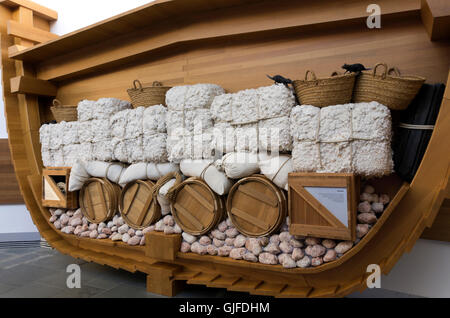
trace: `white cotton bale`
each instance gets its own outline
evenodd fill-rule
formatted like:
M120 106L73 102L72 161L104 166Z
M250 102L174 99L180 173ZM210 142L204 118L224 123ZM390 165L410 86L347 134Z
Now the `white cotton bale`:
M172 133L173 130L178 129L183 129L187 132L191 133L195 131L200 132L209 129L213 127L213 121L211 115L210 109L188 109L184 111L169 111L167 114L166 121L167 129L168 133Z
M293 109L291 116L291 133L294 139L293 160L294 171L305 172L337 173L352 172L366 177L387 175L393 171L392 150L390 145L391 141L392 127L390 111L387 107L376 102L366 103L339 105L322 108L310 106L298 106Z
M216 154L224 154L234 152L236 143L235 128L229 123L222 122L224 123L216 123L213 129L213 146L215 150Z
M203 134L199 134L191 135L189 134L182 136L171 134L173 135L168 135L167 143L168 159L171 162L175 162L177 163L184 159L209 159L214 158L215 153L214 146L214 142L212 132L212 128L211 130L203 132Z
M64 166L68 167L72 167L79 158L80 154L80 148L81 148L80 144L70 144L62 147L62 149L64 160Z
M92 117L95 119L109 119L113 115L123 110L132 108L130 102L121 100L114 98L101 98L94 104Z
M143 143L143 137L141 136L139 137L127 140L124 141L126 149L128 155L128 159L125 162L133 163L138 162L143 162L144 160Z
M121 140L118 138L112 138L111 143L113 151L113 160L123 162L125 163L128 162L128 152L125 141Z
M179 172L180 170L179 166L178 164L170 163L148 163L146 166L146 175L148 179L155 181L170 173Z
M50 134L49 149L51 150L55 150L60 149L63 145L63 139L64 129L66 122L61 122L61 123L49 125L48 130L49 128Z
M48 150L50 146L50 126L49 124L45 124L40 127L39 133L41 146L43 150Z
M228 193L234 183L226 176L224 172L219 171L213 164L213 160L194 160L186 159L181 161L180 166L181 171L185 176L196 177L201 177L203 172L203 179L214 192L220 195L224 195Z
M180 111L188 109L199 108L210 108L211 105L215 97L219 95L226 93L220 86L213 84L198 84L194 85L179 86L174 87L166 93L166 103L170 111L171 110L175 110Z
M235 94L224 94L215 97L211 105L211 113L214 120L218 122L231 122L232 120L232 108L233 98Z
M80 160L78 160L72 167L69 179L69 191L72 191L70 192L81 190L81 189L84 184L90 177L89 173L86 171L85 166L85 162Z
M167 134L163 133L158 133L151 135L143 135L143 161L148 162L167 162L168 158L167 149L166 144L167 146Z
M167 109L164 105L156 105L149 107L145 108L143 116L143 131L144 135L158 133L167 133L166 125Z
M223 158L215 162L215 167L219 169L220 171L224 171L227 177L233 179L239 179L250 176L259 172L258 155L253 153L240 152L242 153L229 153L223 156Z
M394 166L390 141L381 142L377 141L369 141L357 140L352 143L353 159L353 166L355 173L365 176L379 176L388 175L393 172Z
M89 142L84 143L84 142L80 144L79 152L80 151L79 155L79 159L82 160L87 161L92 160L92 144Z
M293 172L293 165L291 156L285 155L282 155L264 160L259 161L259 167L262 174L263 174L275 184L279 187L283 189L288 190L288 177L289 173Z
M259 121L258 125L259 141L258 150L264 150L278 152L288 152L292 150L292 138L290 134L290 123L289 116L285 116L283 117L267 119Z
M65 165L64 157L62 148L55 150L50 150L53 162L53 166L58 167L64 167Z
M234 95L232 102L232 122L235 124L242 124L246 123L255 122L260 119L259 114L258 108L259 104L258 94L256 89L247 89L239 92Z
M300 141L298 140L307 141L315 141L318 129L318 123L320 108L312 106L297 106L292 109L290 120L290 130L294 141Z
M259 100L260 116L261 119L273 118L281 116L289 116L292 108L295 106L295 97L292 91L283 84L275 84L271 86L262 87L257 90Z
M125 133L124 138L127 139L132 139L137 138L143 135L143 128L144 112L145 108L143 107L138 107L138 108L131 110L127 112L127 123L125 129Z
M112 161L114 160L113 149L113 145L111 141L112 140L106 140L104 141L100 141L93 143L92 144L92 158L93 160L104 161Z
M79 127L79 122L73 121L75 122L68 122L64 125L62 138L64 139L62 141L63 145L77 144L80 142L78 133Z
M258 152L258 128L257 124L248 124L244 125L240 125L236 126L235 127L234 135L235 134L234 140L236 141L235 148L235 152L254 152L254 153Z
M50 167L54 166L53 163L53 158L51 154L51 151L47 149L46 150L42 149L41 154L44 168L45 167Z
M94 109L96 103L97 102L88 100L84 100L79 103L77 108L78 116L78 121L81 122L89 121L93 119Z
M95 127L92 126L92 121L86 121L84 122L80 122L79 127L79 134L78 132L80 142L83 143L92 142L94 137L94 131Z
M111 140L111 129L109 120L103 119L99 120L95 120L91 121L92 138L92 142L108 141Z
M110 118L110 122L111 136L116 138L123 139L125 138L125 128L127 125L128 115L132 110L127 109L122 111L115 114Z

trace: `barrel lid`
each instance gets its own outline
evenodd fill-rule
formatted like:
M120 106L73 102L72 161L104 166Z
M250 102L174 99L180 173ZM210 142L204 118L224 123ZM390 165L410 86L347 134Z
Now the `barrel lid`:
M161 217L161 209L156 198L153 194L154 183L148 180L145 181L141 180L137 180L126 185L121 193L119 203L119 209L124 220L130 227L137 229L142 229L147 227L159 220Z
M204 181L196 178L190 178L182 183L178 188L171 206L173 216L178 225L186 232L193 235L202 235L207 233L212 230L223 217L224 207L219 196L214 193Z
M251 237L256 237L265 236L271 234L279 229L286 217L286 198L284 192L265 177L257 175L242 179L234 185L230 191L227 202L227 212L234 226L242 233Z
M110 220L116 212L118 195L117 187L112 184L107 180L102 178L90 178L83 186L80 192L80 205L83 215L92 223L101 223Z

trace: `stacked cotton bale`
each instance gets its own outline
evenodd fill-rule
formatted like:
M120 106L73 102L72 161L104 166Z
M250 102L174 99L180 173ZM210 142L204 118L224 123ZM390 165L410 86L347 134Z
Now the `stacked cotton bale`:
M78 119L80 123L79 128L83 151L85 151L85 155L83 155L82 159L87 160L110 161L114 160L112 153L110 119L117 113L131 108L131 104L128 102L113 98L102 98L95 102L86 100L79 103L78 108Z
M169 90L166 95L166 103L168 108L167 121L166 120L168 136L167 146L169 162L179 162L184 159L210 159L214 157L213 136L212 132L213 126L213 122L210 110L211 105L215 97L226 92L220 86L212 84L198 84L196 85L178 86Z
M130 163L145 162L167 162L167 155L166 144L167 140L166 119L167 109L162 105L157 105L146 108L142 107L134 109L128 109L117 113L111 117L110 124L111 137L110 144L111 158L113 160Z
M291 90L283 85L277 84L271 86L245 90L234 94L224 94L216 97L213 102L211 108L211 112L215 122L214 130L215 150L222 153L237 152L241 152L246 151L255 153L261 151L284 152L292 151L292 139L289 133L289 117L292 109L295 105L295 98Z
M272 265L281 265L285 268L301 268L316 267L336 260L346 254L364 238L377 221L379 216L383 213L390 200L389 196L385 194L376 194L373 186L367 185L362 192L359 205L355 241L342 241L309 237L292 236L289 232L289 220L288 217L279 234L274 234L268 237L250 238L243 235L234 227L230 219L222 222L210 233L204 236L194 236L187 233L182 233L183 242L180 250L184 253L190 252L201 255L209 255L225 257L229 257L233 259ZM168 222L162 221L154 229L166 233L177 233L172 231L178 226L172 222L168 228Z
M95 160L108 161L112 159L109 152L111 138L109 120L112 115L121 110L132 107L128 102L112 98L104 98L97 101L91 101L85 100L79 103L78 108L78 116L79 120L75 122L63 122L56 124L49 124L43 125L40 129L41 152L44 166L48 167L61 166L65 166L72 167L77 160Z
M366 103L339 105L322 108L311 106L298 106L293 109L291 116L291 132L294 142L293 155L293 170L299 172L342 173L354 173L364 176L382 176L392 173L393 169L391 142L391 114L387 107L376 102Z
M40 136L41 150L43 163L45 167L64 166L72 166L82 153L82 145L80 144L79 127L79 122L62 122L57 124L46 124L40 127Z

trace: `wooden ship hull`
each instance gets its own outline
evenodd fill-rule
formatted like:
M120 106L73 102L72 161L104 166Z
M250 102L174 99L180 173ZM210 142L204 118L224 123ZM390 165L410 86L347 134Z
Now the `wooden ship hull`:
M383 274L388 274L403 253L410 251L425 229L431 227L445 200L450 199L450 143L450 91L447 87L434 132L418 172L411 183L404 183L396 176L380 179L374 183L393 198L383 216L357 246L338 260L315 268L291 269L218 257L179 253L181 237L177 235L147 234L145 246L133 247L109 240L91 240L61 233L49 222L50 213L42 204L41 192L43 167L40 150L39 131L40 125L53 119L48 107L55 96L64 104L75 104L82 99L96 99L107 96L127 99L126 90L137 76L144 82L162 81L169 86L206 82L217 83L230 92L268 84L265 74L282 74L295 80L311 68L324 75L346 62L357 61L369 66L385 60L406 72L421 75L429 82L449 82L449 7L443 1L429 0L377 1L382 10L381 29L366 28L367 5L365 1L322 1L313 3L301 1L221 0L160 0L62 37L49 34L49 23L57 18L54 12L27 1L0 1L1 54L3 91L11 154L22 194L34 222L48 243L62 253L86 260L133 272L140 271L148 274L148 291L170 296L175 295L184 282L278 297L340 297L366 288L367 268L368 264L379 264Z

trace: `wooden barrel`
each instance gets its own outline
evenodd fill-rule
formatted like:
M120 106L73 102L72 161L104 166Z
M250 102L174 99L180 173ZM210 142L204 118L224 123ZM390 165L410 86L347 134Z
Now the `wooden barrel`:
M124 220L129 226L135 229L143 229L153 224L161 218L161 208L157 201L156 197L153 194L155 183L149 180L144 181L142 180L137 180L126 185L122 190L119 201L119 209Z
M192 235L202 235L207 233L214 229L225 216L225 205L223 199L211 190L209 186L202 180L198 178L189 178L179 185L176 189L172 200L171 207L172 214L175 220L182 230Z
M80 205L83 215L92 223L99 223L108 221L112 219L118 210L118 200L120 193L120 187L117 185L112 183L108 180L103 178L91 178L85 183L80 192Z
M256 175L249 177L243 178L234 185L230 191L227 201L227 209L228 215L236 228L243 234L250 237L257 237L269 235L279 230L286 218L287 214L287 203L286 196L283 190L273 184L270 180L263 176Z

